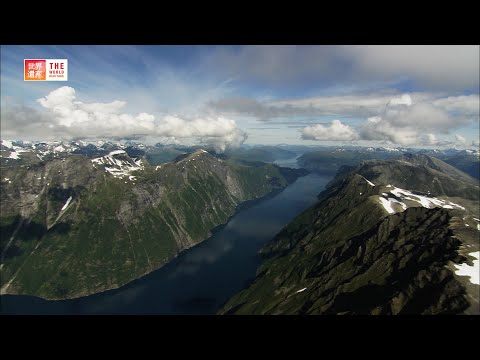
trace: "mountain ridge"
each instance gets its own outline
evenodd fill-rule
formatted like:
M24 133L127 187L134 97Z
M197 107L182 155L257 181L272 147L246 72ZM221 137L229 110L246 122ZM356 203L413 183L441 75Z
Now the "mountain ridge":
M318 203L301 214L259 251L264 259L258 270L254 282L231 298L217 313L222 314L400 314L479 313L479 286L472 277L465 277L460 268L473 276L478 269L478 233L480 226L478 219L478 200L459 197L458 191L447 186L436 187L428 193L432 178L441 174L446 176L440 180L458 181L440 171L401 160L372 161L363 163L349 172L342 174L320 194ZM421 168L426 176L417 186L421 191L400 187L409 184L408 178L413 166L417 175Z

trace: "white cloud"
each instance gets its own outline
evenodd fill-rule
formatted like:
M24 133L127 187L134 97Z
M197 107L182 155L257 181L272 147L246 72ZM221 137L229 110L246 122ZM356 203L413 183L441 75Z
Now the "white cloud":
M368 118L366 122L360 126L360 130L359 133L362 140L382 141L385 140L396 144L407 145L413 145L419 142L419 133L412 127L398 127L394 125L389 121L377 116Z
M330 116L365 117L373 116L383 111L390 102L399 103L412 102L412 97L421 100L430 95L417 93L411 94L405 94L397 98L391 98L396 94L388 93L374 93L369 95L362 94L358 94L334 96L321 96L296 99L289 99L261 102L254 99L242 97L229 97L214 101L210 101L207 105L208 108L220 113L241 115L254 117L262 121L267 121L275 118L297 116L321 116L325 115Z
M467 140L462 136L457 134L455 134L455 141L461 145L465 145L467 144Z
M28 136L29 134L34 136L47 135L54 138L122 138L126 139L150 136L166 138L178 142L184 141L188 142L195 141L214 145L218 150L223 151L227 146L237 147L246 140L247 136L243 131L238 128L234 120L219 116L188 118L168 115L158 119L153 115L143 112L136 115L127 114L122 111L126 104L124 101L115 100L109 103L86 103L76 100L76 91L71 87L66 86L56 89L37 101L44 109L44 111L37 111L30 109L18 111L25 107L2 108L2 133L4 128L9 137ZM43 129L40 135L36 132L39 128ZM19 120L24 125L19 127Z
M448 114L445 110L434 106L428 103L417 103L419 104L387 106L385 112L381 115L383 119L389 122L396 127L404 127L411 126L420 129L437 129L441 130L450 128L454 125Z
M409 106L412 105L412 100L409 94L403 94L402 96L398 98L394 98L390 100L389 104L392 105L405 105Z
M261 102L254 99L242 97L231 97L209 102L206 107L219 113L240 115L253 117L262 121L266 121L282 117L305 116L328 116L361 117L366 118L379 115L387 109L391 112L401 111L401 104L405 107L416 106L408 111L419 116L422 111L430 115L424 119L435 122L446 121L445 114L450 116L453 120L448 120L451 124L455 124L454 119L458 119L462 122L479 118L479 96L475 95L446 97L442 94L434 93L421 93L417 92L406 94L398 94L391 91L382 93L341 95L337 96L321 96L296 99L287 99ZM434 114L435 109L439 111Z
M375 117L369 119L359 127L360 138L367 140L383 140L402 145L414 145L419 144L440 145L434 133L448 134L451 130L466 124L469 120L467 116L462 116L457 113L456 116L448 112L446 106L441 102L436 104L430 101L426 101L415 103L409 96L405 95L402 98L392 99L381 114ZM427 136L422 136L422 134L427 134Z
M52 125L62 128L65 133L77 137L89 137L96 136L101 137L144 136L150 134L155 130L154 116L146 113L141 113L135 116L120 112L125 105L125 102L119 101L114 101L110 103L94 103L86 104L79 101L75 101L76 97L75 91L72 87L64 86L51 92L46 96L37 100L52 116Z
M433 105L437 106L444 109L449 112L458 113L468 116L473 116L478 118L480 110L480 98L478 94L474 94L466 96L451 96L444 98L440 98L433 101Z
M439 142L435 134L429 133L422 137L421 142L422 144L427 145L437 145Z
M355 111L355 107L361 105L370 112L377 110L375 116L368 116L367 120L354 129L350 127L351 136L346 136L346 141L356 137L361 140L374 141L387 141L392 143L406 146L417 145L436 145L441 146L454 144L452 141L441 141L437 140L437 134L447 134L451 131L466 124L471 121L475 102L478 101L478 96L440 98L436 99L433 94L404 94L387 100L386 96L376 97L327 97L315 99L322 109L336 109L340 111ZM306 127L303 139L314 139L316 131L319 135L318 138L324 139L331 135L323 125ZM465 145L467 141L456 138L456 142ZM305 100L296 100L302 106L306 106ZM310 102L310 106L314 103Z
M167 115L158 124L155 131L157 135L175 138L198 138L203 142L215 145L219 150L224 151L227 146L238 147L245 141L247 137L245 133L238 128L234 120L229 119L222 117L210 117L196 118L188 120L175 116Z
M243 98L228 98L215 102L209 103L210 107L221 113L231 113L256 117L258 120L267 121L277 117L290 117L312 115L326 116L362 117L368 120L355 127L350 126L349 131L340 135L336 132L331 132L330 128L320 124L305 127L302 133L303 140L327 140L350 141L354 139L373 141L386 141L396 144L408 146L415 145L434 145L441 146L454 145L453 141L436 139L439 134L445 135L478 119L479 95L445 97L445 95L437 93L414 93L400 94L391 92L387 93L360 94L335 96L323 96L299 99L270 101L262 103L253 99ZM290 120L293 126L296 121Z
M330 126L326 126L319 124L308 126L302 129L302 138L306 140L329 141L351 141L356 139L357 135L354 129L338 120L333 120Z

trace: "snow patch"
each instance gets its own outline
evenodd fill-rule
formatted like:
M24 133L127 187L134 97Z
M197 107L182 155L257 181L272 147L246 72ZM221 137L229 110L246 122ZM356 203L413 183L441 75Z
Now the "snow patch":
M19 159L18 154L14 151L12 152L11 152L9 156L8 157L8 158L15 159Z
M372 186L375 186L375 184L374 184L364 177L362 176L363 179L366 180L367 183Z
M137 170L143 170L144 168L143 164L141 159L134 159L133 158L131 162L124 159L122 160L114 158L113 155L122 154L126 152L123 150L116 150L111 152L107 155L99 158L91 159L92 166L96 168L95 164L101 165L105 165L105 172L108 172L117 178L123 178L124 176L128 176L130 180L135 179L134 177L130 176L130 172Z
M457 209L466 210L463 206L457 204L450 201L443 200L415 194L407 190L395 187L395 188L389 192L393 194L397 197L417 202L421 204L423 207L428 208L440 207L450 209L459 208Z
M393 204L395 203L399 204L402 208L402 210L406 210L407 208L406 204L403 203L395 199L391 198L386 199L382 197L379 197L380 202L386 211L390 214L395 214L396 212L393 208Z
M296 293L300 293L306 290L307 288L306 287L301 289L297 291L296 292Z
M6 140L1 140L2 144L3 145L7 147L8 148L13 148L13 144L12 141Z
M480 285L480 263L479 259L480 255L480 251L476 251L478 252L474 252L467 254L477 259L473 261L473 265L471 266L466 263L458 264L460 265L454 264L456 269L455 274L459 276L466 276L470 277L470 282L477 285Z
M62 208L61 211L63 211L67 208L70 203L72 199L72 196L70 196L67 201Z

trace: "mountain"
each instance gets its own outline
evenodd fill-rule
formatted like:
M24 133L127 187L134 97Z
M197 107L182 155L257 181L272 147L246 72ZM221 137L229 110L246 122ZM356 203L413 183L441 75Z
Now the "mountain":
M342 170L319 196L319 203L302 213L261 250L264 260L253 283L233 297L219 310L220 314L479 314L479 259L480 255L479 236L480 227L478 182L441 161L424 155L414 155L395 160L379 160L365 161L356 167Z
M480 180L480 157L479 153L477 148L477 150L465 150L446 153L438 152L431 155L455 167L473 177Z
M290 159L296 157L296 153L286 149L276 146L258 146L248 149L242 149L226 150L225 155L231 158L239 160L253 161L272 162L276 160Z
M378 159L382 160L398 158L405 154L426 155L443 161L449 164L476 179L480 179L480 155L478 150L469 149L465 150L449 149L444 150L432 149L399 148L377 147L337 147L335 148L325 148L312 151L305 151L303 155L298 158L298 164L302 167L311 171L315 171L323 173L331 173L335 174L342 166L357 166L361 161L368 160Z
M174 147L160 146L156 146L148 149L146 153L146 158L148 162L152 165L159 165L174 160L177 156L188 153L187 151L183 151Z
M79 297L119 287L156 269L168 262L180 252L208 238L215 227L226 222L233 214L240 203L261 197L277 189L281 189L305 172L280 168L270 164L252 167L217 158L202 150L178 156L175 160L161 165L150 165L144 156L132 157L141 154L142 147L138 145L92 144L14 144L2 142L0 226L2 258L0 272L3 293L32 295L49 299L62 299Z
M388 159L400 157L405 149L373 148L356 147L354 148L342 148L324 149L305 153L298 158L297 161L300 166L311 171L319 172L325 174L334 174L343 166L356 166L362 161L376 159Z
M478 189L478 180L473 178L444 162L426 155L408 154L401 155L397 161L387 161L377 160L367 161L358 167L343 166L331 183L337 183L342 180L353 171L369 179L373 179L382 184L395 184L401 188L412 189L427 194L434 194L474 200L479 200L480 195Z

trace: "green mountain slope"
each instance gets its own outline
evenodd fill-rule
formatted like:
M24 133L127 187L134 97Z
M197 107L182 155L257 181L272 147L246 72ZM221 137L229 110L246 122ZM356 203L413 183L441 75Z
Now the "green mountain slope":
M471 282L469 277L458 275L457 266L474 267L475 254L479 249L478 185L460 181L447 174L451 169L435 159L437 169L433 169L415 159L411 162L404 160L367 161L356 168L339 175L320 196L317 204L300 215L262 249L263 263L258 270L256 279L250 286L234 296L219 310L219 314L408 314L479 313L479 285Z
M278 167L266 164L252 168L218 159L200 150L169 163L151 167L140 159L132 159L125 152L115 151L104 157L92 159L79 155L72 155L27 166L2 168L0 222L2 256L1 275L2 293L33 295L50 299L74 298L118 287L160 267L182 251L206 239L213 228L226 222L241 202L260 197L276 189L281 189L298 176Z

